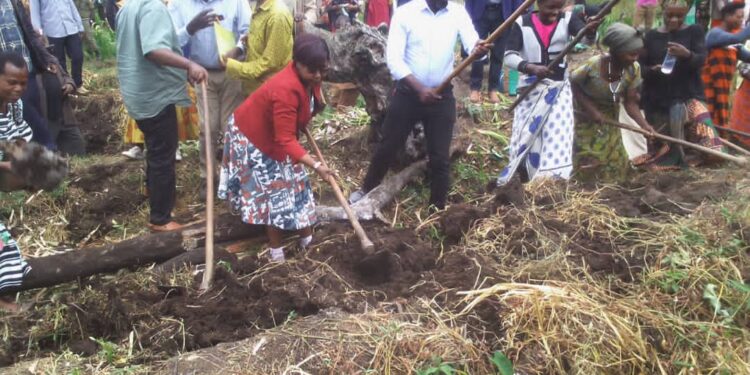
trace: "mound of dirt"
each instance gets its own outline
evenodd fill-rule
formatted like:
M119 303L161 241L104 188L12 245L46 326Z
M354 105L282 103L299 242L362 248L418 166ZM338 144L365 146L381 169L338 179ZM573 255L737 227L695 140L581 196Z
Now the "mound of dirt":
M87 153L108 154L116 153L122 145L122 131L121 126L124 114L120 109L122 106L122 102L118 92L114 90L97 93L83 97L74 98L73 104L77 119L82 133L87 143Z
M135 213L147 198L138 189L141 185L140 181L132 181L133 178L137 178L143 175L141 163L123 163L103 165L94 165L71 176L70 195L75 198L74 202L76 214L69 217L69 223L67 227L70 242L77 243L87 238L90 240L100 238L107 234L112 229L114 224L113 220L122 222L122 218Z
M707 180L700 179L696 176L687 172L673 174L642 174L635 181L622 187L613 187L605 189L602 194L605 203L613 208L618 215L629 217L653 217L665 214L685 215L690 213L705 201L720 199L726 196L733 188L733 184L729 180L714 178Z
M364 262L355 237L348 233L350 229L346 224L330 224L318 232L319 243L302 255L286 252L291 261L281 264L270 264L251 256L217 268L214 285L208 293L201 293L197 289L202 277L200 273L186 286L171 285L173 275L150 274L145 282L142 274L130 273L114 278L93 278L83 284L77 293L69 296L69 303L63 301L66 327L56 340L45 344L41 351L67 347L83 354L91 354L90 345L79 342L80 338L96 337L116 342L127 339L131 331L138 332L139 344L153 356L142 360L167 357L177 353L215 345L221 342L235 341L252 336L259 330L274 327L295 316L313 315L326 308L337 308L347 312L363 312L383 301L412 296L410 288L435 267L437 254L430 245L415 237L413 231L368 226L369 234L383 255L375 257L383 262ZM29 341L30 332L19 333L7 346L5 362L17 360L22 351L15 351ZM31 312L23 321L30 322L46 319ZM82 178L82 187L86 187L87 178Z

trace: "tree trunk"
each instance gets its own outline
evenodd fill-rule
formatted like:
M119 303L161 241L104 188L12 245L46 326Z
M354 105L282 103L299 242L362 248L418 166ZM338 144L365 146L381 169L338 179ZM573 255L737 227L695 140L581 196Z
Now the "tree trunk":
M73 251L44 257L32 258L26 260L32 269L25 277L22 286L4 290L2 294L56 285L96 274L114 272L123 268L140 266L167 261L187 251L196 249L205 243L205 223L201 222L189 226L181 231L151 234L99 247L88 247ZM264 227L244 224L237 216L223 215L216 221L215 240L218 243L265 235Z
M376 29L358 22L335 33L315 27L309 23L305 23L304 31L320 36L327 41L331 55L329 69L326 80L335 83L355 83L365 100L367 112L371 119L371 140L379 131L384 119L390 93L393 87L393 81L386 63L385 55L386 45L386 36Z

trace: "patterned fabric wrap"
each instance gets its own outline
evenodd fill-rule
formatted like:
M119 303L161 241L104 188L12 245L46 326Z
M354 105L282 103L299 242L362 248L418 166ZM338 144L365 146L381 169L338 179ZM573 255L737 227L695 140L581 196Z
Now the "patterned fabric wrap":
M732 115L730 119L729 126L732 129L750 133L750 81L744 80L735 94L734 99L734 104L732 108ZM733 135L733 138L739 141L747 147L750 147L750 138L741 136ZM750 68L750 64L746 66Z
M717 131L713 125L710 114L704 104L695 98L683 103L674 104L670 114L657 114L649 121L657 126L657 131L719 151L725 151ZM649 162L664 167L686 166L687 162L684 158L684 153L681 148L667 143L662 143L657 149L656 153ZM675 113L683 112L685 117L676 116ZM675 134L676 129L680 129L679 133ZM682 111L676 110L681 108Z
M234 123L234 118L230 117L224 141L224 150L218 194L219 198L228 200L232 211L240 214L243 221L250 224L269 225L284 230L298 230L312 226L316 220L312 190L306 171L300 163L293 164L289 158L281 163L264 154L251 143Z
M572 156L574 125L572 95L569 81L554 81L545 78L524 100L515 110L513 126L511 138L509 163L503 170L497 180L497 185L501 186L508 183L519 167L526 168L529 179L540 177L550 177L568 179L572 172Z
M733 77L736 70L737 58L737 51L733 48L715 48L710 50L707 59L702 71L702 77L708 111L711 115L713 123L720 126L725 126L729 123L730 105L730 96Z
M199 118L196 104L196 96L195 91L192 87L188 85L188 94L193 104L189 107L184 107L176 106L178 125L178 138L180 141L193 140L197 140L199 135L200 127ZM138 127L136 122L133 118L126 117L126 124L124 134L124 143L129 144L142 144L146 142L143 134ZM123 114L128 115L123 106Z
M574 156L575 178L579 180L593 182L597 181L614 182L624 181L632 170L628 156L623 143L622 132L618 128L611 126L588 121L577 120L575 126L575 150ZM619 108L608 107L599 109L608 118L618 118Z
M6 288L20 286L24 276L32 269L22 257L19 249L15 241L11 236L10 233L3 223L0 223L0 292Z

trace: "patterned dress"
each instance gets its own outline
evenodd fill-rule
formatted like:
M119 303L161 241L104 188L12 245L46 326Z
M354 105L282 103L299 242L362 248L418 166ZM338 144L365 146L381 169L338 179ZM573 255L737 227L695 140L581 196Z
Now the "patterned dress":
M577 119L574 152L575 177L580 180L587 181L601 181L616 182L624 180L631 170L630 162L623 143L621 130L613 126L592 122L587 118ZM571 74L571 81L577 85L595 104L601 113L609 119L618 119L619 103L628 91L639 89L642 82L639 64L637 62L623 71L619 81L610 83L606 78L601 76L602 56L596 56L591 58Z
M240 213L242 221L250 224L267 225L284 230L298 230L312 226L316 222L315 207L311 186L306 170L300 163L292 163L289 157L283 162L275 160L262 152L248 140L235 124L233 115L228 122L224 143L224 149L218 194L219 198L228 200L235 214Z
M735 130L750 133L750 81L743 78L741 84L734 97L734 102L732 108L732 114L730 118L729 127ZM745 137L737 135L732 135L733 139L741 143L746 147L750 147L750 137ZM750 64L746 63L741 63L739 69L743 77L750 76Z
M574 121L571 89L569 81L556 81L544 79L521 103L515 110L510 147L510 161L501 173L497 181L497 186L502 186L508 182L519 168L524 168L529 180L541 177L548 177L568 179L572 171L572 151L574 127Z
M727 126L729 122L730 108L730 98L731 90L738 59L737 49L729 47L721 47L719 48L714 48L709 51L707 59L702 71L702 78L705 88L706 107L711 114L713 124L721 126ZM739 29L730 32L736 33Z

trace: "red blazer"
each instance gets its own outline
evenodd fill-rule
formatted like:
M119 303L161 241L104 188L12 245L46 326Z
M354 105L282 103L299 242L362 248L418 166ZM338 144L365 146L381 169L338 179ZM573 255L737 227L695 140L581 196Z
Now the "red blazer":
M308 152L300 144L298 140L302 131L308 124L314 115L321 111L325 105L322 98L320 85L312 88L314 99L314 113L310 107L311 98L301 81L292 61L286 67L268 80L239 106L234 113L235 124L244 135L262 152L277 161L284 161L288 155L295 164Z

